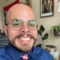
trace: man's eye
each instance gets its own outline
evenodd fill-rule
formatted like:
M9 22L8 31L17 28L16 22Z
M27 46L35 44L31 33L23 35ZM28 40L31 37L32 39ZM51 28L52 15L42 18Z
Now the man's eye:
M18 23L14 23L11 25L16 26L22 26L24 24Z
M36 26L34 24L30 24L30 26Z
M11 24L14 26L20 26L17 24Z
M12 24L15 25L20 25L18 24Z

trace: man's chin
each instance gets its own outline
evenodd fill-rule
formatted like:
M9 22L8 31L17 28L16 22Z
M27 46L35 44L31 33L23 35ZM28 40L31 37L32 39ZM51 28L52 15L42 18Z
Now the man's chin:
M15 46L15 48L19 50L20 51L25 52L29 52L32 48L33 47L28 48L27 46L26 48L24 47L20 48Z
M23 46L25 47L21 46L23 47L18 47L18 49L24 52L27 52L31 50L33 46L34 45L30 46ZM16 48L17 48L17 47L16 46Z
M27 52L31 50L34 45L36 41L37 40L33 40L32 38L31 43L29 43L25 42L24 44L19 41L21 40L17 39L13 39L12 42L10 40L10 44L14 46L14 48L18 49L20 51ZM23 42L24 42L24 41L23 40Z

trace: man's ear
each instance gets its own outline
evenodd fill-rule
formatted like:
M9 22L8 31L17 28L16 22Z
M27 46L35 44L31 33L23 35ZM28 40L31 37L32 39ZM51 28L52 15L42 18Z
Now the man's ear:
M7 37L7 26L5 24L3 27L4 32L6 35Z

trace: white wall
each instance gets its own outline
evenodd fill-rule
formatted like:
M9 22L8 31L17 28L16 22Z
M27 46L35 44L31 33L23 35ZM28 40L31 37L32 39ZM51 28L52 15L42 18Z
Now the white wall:
M49 35L48 39L44 41L44 44L47 45L48 44L55 45L60 52L60 37L55 37L52 31L51 32L51 28L52 26L57 24L58 23L57 20L60 15L58 17L57 8L57 4L58 0L54 0L54 16L41 18L40 15L40 0L31 0L32 4L32 8L34 11L36 15L36 19L38 20L40 26L41 24L45 27L46 31L44 31L49 33ZM0 0L1 2L0 3L0 8L1 6L0 11L0 27L2 30L2 25L5 23L1 20L3 20L3 12L2 8L3 10L2 4L4 7L4 3L2 3L1 4L2 0ZM41 39L39 35L38 38L38 39L36 44L41 43ZM21 2L25 2L25 0L20 0ZM11 1L12 0L10 0L10 1ZM6 5L6 4L5 3L5 5Z

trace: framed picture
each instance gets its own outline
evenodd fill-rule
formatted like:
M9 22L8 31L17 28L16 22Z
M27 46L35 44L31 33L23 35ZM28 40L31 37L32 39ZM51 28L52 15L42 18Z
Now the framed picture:
M53 16L54 14L54 0L40 0L41 4L40 2L41 5L40 6L41 13L40 11L41 15L40 13L41 17Z

